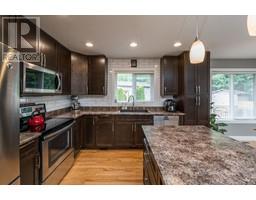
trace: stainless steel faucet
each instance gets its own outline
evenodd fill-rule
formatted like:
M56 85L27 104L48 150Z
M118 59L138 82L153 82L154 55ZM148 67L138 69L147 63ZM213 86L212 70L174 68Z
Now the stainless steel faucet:
M128 102L129 104L131 97L133 99L132 104L133 109L134 109L135 103L135 97L132 95L131 94L128 98Z

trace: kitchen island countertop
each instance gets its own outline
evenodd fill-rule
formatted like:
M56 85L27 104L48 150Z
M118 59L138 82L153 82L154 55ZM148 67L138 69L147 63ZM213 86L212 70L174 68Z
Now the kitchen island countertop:
M232 139L203 126L143 126L144 133L164 181L167 184L256 184L256 149L253 148L241 142Z

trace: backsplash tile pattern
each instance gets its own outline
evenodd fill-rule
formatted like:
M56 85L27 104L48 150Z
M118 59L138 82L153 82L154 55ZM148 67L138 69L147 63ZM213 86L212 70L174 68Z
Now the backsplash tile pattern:
M48 112L65 108L71 107L71 102L70 97L69 95L65 96L61 95L63 96L58 95L60 96L51 96L33 97L21 97L20 99L20 103L44 103L46 104L46 108L47 112Z

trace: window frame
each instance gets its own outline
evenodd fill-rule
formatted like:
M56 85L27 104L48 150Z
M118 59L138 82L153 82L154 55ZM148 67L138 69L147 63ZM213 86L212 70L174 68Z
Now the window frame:
M151 70L141 69L122 70L118 69L113 71L112 72L114 76L113 77L114 81L113 92L114 90L113 95L114 95L113 98L114 103L120 104L125 103L129 103L126 101L117 101L116 97L117 87L117 74L120 73L128 73L133 74L132 79L132 91L135 98L135 103L137 104L141 104L150 103L154 102L155 94L155 71ZM135 97L134 92L136 92L136 82L134 74L150 74L151 76L151 86L150 101L137 101L136 99L136 95Z
M210 100L212 103L212 76L217 73L227 74L231 75L230 86L230 97L233 97L233 77L232 75L237 73L239 74L243 74L254 73L256 76L256 68L211 68L210 73ZM255 76L254 83L254 105L254 118L243 119L239 119L234 117L234 110L232 104L233 106L233 98L230 98L230 106L229 104L230 112L230 118L226 120L224 119L218 119L218 121L225 122L243 121L252 120L252 121L256 120L256 78Z

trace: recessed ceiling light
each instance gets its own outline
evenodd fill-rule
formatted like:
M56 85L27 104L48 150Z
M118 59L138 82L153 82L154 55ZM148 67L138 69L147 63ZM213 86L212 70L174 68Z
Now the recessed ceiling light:
M130 45L130 47L137 47L139 45L135 42L131 42Z
M92 42L87 42L85 45L88 47L93 47L94 46Z
M175 42L173 46L175 47L179 47L182 46L182 43L178 41L176 42Z

